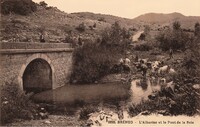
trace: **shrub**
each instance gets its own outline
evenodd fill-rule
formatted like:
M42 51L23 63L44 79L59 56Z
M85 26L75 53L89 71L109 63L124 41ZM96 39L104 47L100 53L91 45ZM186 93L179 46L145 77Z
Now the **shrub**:
M149 100L136 105L133 105L129 106L129 113L131 116L135 116L142 112L147 111L150 113L156 113L160 111L164 110L163 115L187 115L191 116L197 113L196 109L199 109L199 106L200 102L198 98L198 95L196 95L194 90L193 90L191 86L189 86L183 85L178 88L178 92L175 94L177 95L172 98L166 97L160 97L160 96L153 100Z
M112 25L110 29L107 29L103 31L101 40L98 40L100 44L96 44L91 42L85 43L83 47L79 48L78 48L74 51L73 58L74 63L73 72L71 77L71 81L76 80L80 83L91 83L110 73L110 70L112 67L118 60L126 50L129 42L130 42L128 38L130 36L126 35L129 33L124 29L123 30L117 22L116 23Z
M17 118L26 119L33 119L36 112L36 110L37 106L29 100L31 95L32 94L26 94L18 88L20 87L14 83L6 83L5 85L1 87L1 123L3 124L7 123L12 122L12 120Z
M179 85L185 85L189 83L196 84L194 83L199 83L200 81L200 74L199 63L196 63L196 58L185 58L183 63L181 64L180 69L176 72L178 73L174 79L174 82L178 84Z
M194 32L195 36L200 36L200 25L198 21L196 24L195 22L195 31Z
M200 38L198 37L195 39L190 43L189 44L188 48L185 52L185 55L179 71L180 76L185 80L188 79L200 78L200 63L199 65L200 57L200 51L199 42L200 42L199 40Z
M135 50L140 51L148 51L152 49L151 45L147 43L142 43L144 44L139 44L134 47Z
M80 23L78 27L75 28L80 32L84 32L86 29L86 27L84 23L81 23L81 25Z
M91 83L95 81L108 74L109 74L110 68L115 64L117 59L120 57L120 53L116 50L118 49L109 49L103 46L99 46L95 44L91 43L87 43L81 48L79 48L75 49L73 56L74 60L73 58L74 63L73 72L71 77L71 81L76 80L80 83Z
M95 27L97 26L95 22L93 25L93 28L97 28Z
M44 1L42 1L38 4L41 6L46 8L48 4Z
M48 7L46 7L46 10L49 10L55 8L51 6Z
M66 35L65 40L64 42L67 43L75 44L74 40L70 35ZM73 47L75 47L74 44Z
M136 116L140 113L146 111L148 111L150 113L155 113L160 110L166 110L168 109L170 100L168 98L164 99L159 99L157 98L154 100L143 101L139 104L133 104L128 107L128 110L131 117Z
M159 41L160 42L159 47L164 51L169 50L170 48L170 47L174 50L185 50L187 46L187 45L191 40L191 39L188 34L183 31L179 29L180 30L173 30L167 29L169 30L164 30L166 31L162 32L156 37L157 41Z
M36 3L35 3L31 0L5 0L1 5L1 12L4 14L8 14L13 12L14 13L22 15L27 15L37 10L37 8Z
M91 106L85 106L87 107L83 107L81 110L79 119L86 120L89 118L89 114L94 112L97 111L97 107Z
M178 30L181 29L181 25L179 21L175 21L174 23L173 21L173 28L174 30Z
M99 21L106 22L105 18L103 17L102 17L97 20Z
M121 28L120 24L118 22L114 22L116 23L112 24L111 28L108 28L103 31L101 35L102 37L101 45L107 46L109 49L109 47L113 47L116 46L121 47L121 49L126 50L122 48L126 48L127 48L129 43L131 42L129 38L130 38L130 35L129 30L128 32L125 28Z
M197 37L196 39L194 39L190 46L188 50L186 50L184 59L182 63L180 65L179 70L177 70L177 76L176 74L173 81L176 83L177 94L179 94L182 96L177 96L175 99L177 105L171 109L170 109L173 114L180 114L193 115L195 114L197 109L200 110L200 106L199 95L198 95L200 91L196 90L191 86L194 84L199 83L200 79L200 68L199 70L200 63L199 65L200 57L200 52L198 44L199 40Z

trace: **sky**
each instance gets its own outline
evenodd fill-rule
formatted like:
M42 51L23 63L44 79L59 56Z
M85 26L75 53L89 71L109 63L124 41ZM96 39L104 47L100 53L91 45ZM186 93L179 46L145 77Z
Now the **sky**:
M53 6L67 13L80 12L91 12L95 13L108 14L116 16L118 16L126 18L131 18L131 19L143 14L148 13L169 13L178 12L184 14L182 15L191 16L200 16L200 0L32 0L38 3L41 1L45 1L49 6Z

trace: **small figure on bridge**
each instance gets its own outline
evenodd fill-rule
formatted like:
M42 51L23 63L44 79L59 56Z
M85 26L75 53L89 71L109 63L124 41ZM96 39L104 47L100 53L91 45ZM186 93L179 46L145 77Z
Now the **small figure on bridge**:
M40 36L40 42L45 42L45 39L43 33L41 33Z

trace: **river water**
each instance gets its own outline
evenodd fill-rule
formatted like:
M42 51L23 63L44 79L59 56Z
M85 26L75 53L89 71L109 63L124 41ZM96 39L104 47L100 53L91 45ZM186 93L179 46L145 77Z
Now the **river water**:
M131 89L130 87L131 95L131 99L130 97L131 103L136 104L138 104L142 102L143 101L144 101L148 100L148 96L152 94L155 91L159 91L160 89L160 85L156 84L152 84L150 80L148 79L135 79L137 80L133 80L131 83Z
M109 99L122 98L129 96L128 93L130 93L129 103L134 104L138 104L144 101L148 100L148 96L152 94L155 91L159 91L160 89L160 85L153 84L148 78L142 78L140 79L132 80L131 84L123 84L119 82L117 83L111 83L83 85L68 85L52 90L45 91L41 93L35 95L34 98L35 98L41 102L50 102L69 103L73 103L78 100L79 101L89 102L105 100ZM131 85L129 90L123 85Z

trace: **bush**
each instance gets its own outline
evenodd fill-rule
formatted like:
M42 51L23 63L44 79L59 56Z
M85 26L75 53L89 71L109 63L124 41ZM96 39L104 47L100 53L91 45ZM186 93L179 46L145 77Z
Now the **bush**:
M195 36L200 36L200 25L198 21L196 24L195 22L195 31L194 32Z
M42 1L38 4L41 6L45 8L46 8L48 4L44 1Z
M157 41L159 41L160 42L159 47L164 51L166 51L170 49L170 47L174 50L182 50L184 51L186 49L187 45L191 40L191 39L188 34L183 31L180 29L176 30L172 30L168 29L169 30L164 30L166 31L162 32L156 37Z
M173 21L173 29L176 30L180 30L181 29L181 25L179 21L175 21L174 23Z
M71 77L71 81L76 80L80 83L91 83L110 73L110 69L112 68L114 64L116 64L118 60L126 50L129 42L129 38L128 33L124 28L123 30L117 22L112 25L110 29L107 29L103 31L101 40L100 41L99 39L97 44L90 42L87 43L85 42L84 46L75 50L73 55L74 61L73 59L74 63L73 72Z
M55 8L51 6L48 7L46 7L46 10L49 10Z
M97 20L99 21L106 22L105 18L103 17L102 17Z
M95 27L97 26L95 22L93 25L93 28L97 28Z
M80 32L84 32L86 29L86 27L84 23L81 23L81 25L80 23L78 27L75 28Z
M26 119L33 119L36 112L36 110L37 106L29 100L31 95L32 94L26 94L18 88L20 87L14 83L6 83L5 85L1 87L1 123L3 124L7 123L12 122L12 120L17 118Z
M193 40L193 41L190 45L189 49L185 51L185 56L183 61L179 66L179 68L181 69L177 70L177 75L175 76L173 81L176 83L176 90L178 95L180 94L181 96L177 96L175 99L177 105L171 109L172 113L174 114L178 114L195 115L193 114L197 113L197 109L200 110L200 104L199 95L198 95L200 91L198 90L196 90L192 87L194 83L195 84L200 82L200 68L199 70L200 64L199 65L200 57L200 50L198 45L199 39L197 38Z
M5 0L1 5L1 12L4 14L14 13L22 15L27 15L31 13L36 11L37 9L36 3L35 3L31 0Z
M190 43L191 44L187 47L189 48L185 51L185 57L184 55L183 63L182 63L180 68L182 68L179 71L180 76L185 80L188 79L200 78L200 62L199 64L200 58L200 48L199 43L200 37L199 37L195 39Z
M96 45L96 44L91 43L87 43L81 48L76 48L73 54L73 58L74 63L73 72L71 77L71 81L76 80L80 83L91 83L95 81L108 74L111 68L116 62L120 57L120 53L116 50L118 49L109 49L105 47Z
M200 103L198 95L197 96L194 89L192 89L192 86L183 85L179 87L178 87L175 95L173 98L165 97L158 96L157 98L153 100L149 100L141 103L137 105L133 105L129 106L129 113L131 116L135 116L142 112L147 111L149 112L147 113L157 113L164 110L166 112L162 112L163 115L187 115L191 116L196 114L197 113L197 109L199 109ZM162 92L161 94L163 94Z
M170 100L168 98L164 99L158 99L158 98L155 100L149 100L144 102L144 101L139 104L136 104L130 105L128 109L129 111L130 116L135 117L133 116L137 116L140 113L146 111L148 111L150 113L155 113L160 110L166 110L169 106L169 104Z
M89 114L92 113L93 113L98 110L97 107L91 106L85 106L87 107L83 107L81 110L79 119L86 120L89 118Z
M148 51L152 49L151 45L147 44L149 43L145 43L143 44L139 44L134 47L135 50L140 51Z
M102 37L101 45L107 46L109 49L109 47L113 47L116 46L121 47L121 49L126 50L122 48L126 48L127 48L129 43L131 42L130 39L130 35L129 30L128 32L125 28L121 28L120 24L118 22L114 22L116 23L112 24L111 28L108 28L103 31L101 35Z

